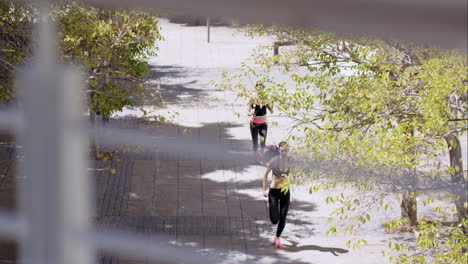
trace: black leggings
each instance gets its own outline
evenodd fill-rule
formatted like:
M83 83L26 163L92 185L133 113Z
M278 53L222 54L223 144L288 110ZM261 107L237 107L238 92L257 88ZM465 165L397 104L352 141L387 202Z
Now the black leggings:
M278 224L277 228L276 237L280 237L281 234L284 228L286 223L286 219L290 202L290 192L285 193L280 190L282 189L274 189L270 188L268 197L269 207L269 213L270 219L273 224Z
M250 123L250 129L252 137L253 149L254 152L256 152L258 148L258 136L259 134L261 138L260 141L261 148L265 148L268 126L266 122L262 124L255 124L251 122Z

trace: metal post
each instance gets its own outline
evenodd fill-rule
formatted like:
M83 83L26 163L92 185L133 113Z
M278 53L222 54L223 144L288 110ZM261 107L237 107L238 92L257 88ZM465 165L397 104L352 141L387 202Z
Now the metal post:
M275 43L273 47L274 47L274 56L277 56L279 53L279 47L277 43Z
M210 18L208 15L207 20L207 42L210 43Z

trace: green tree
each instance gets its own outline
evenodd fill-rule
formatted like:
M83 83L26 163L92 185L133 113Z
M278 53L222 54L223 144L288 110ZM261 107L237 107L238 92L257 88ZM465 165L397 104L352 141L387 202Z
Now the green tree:
M18 66L24 63L24 62L31 54L31 47L30 43L32 22L34 15L34 11L30 6L14 4L10 1L4 0L0 0L0 101L7 103L14 101L15 95L13 87L13 76Z
M156 17L148 12L137 10L116 10L104 9L83 5L76 2L71 2L64 4L53 6L51 17L58 23L59 48L63 62L75 63L82 66L83 71L87 74L87 88L85 92L87 96L90 115L93 120L96 112L100 111L102 115L108 116L128 105L133 106L138 101L144 101L149 98L154 99L154 94L144 94L142 87L147 73L147 62L150 56L156 55L156 41L163 39L159 32L158 21ZM0 56L0 68L1 74L0 99L13 101L15 97L12 87L12 77L17 66L27 64L27 60L31 54L31 47L35 45L31 36L31 30L34 20L37 16L37 11L34 7L7 0L0 0L0 41L1 45Z
M159 32L158 21L156 17L147 12L139 10L119 10L101 9L76 3L72 3L56 7L54 11L54 17L57 21L60 29L59 34L60 45L63 59L67 61L78 62L88 74L88 88L86 92L89 96L89 108L91 119L98 110L104 116L108 116L117 111L121 111L125 105L134 105L135 101L130 100L132 95L143 101L148 97L143 94L142 86L147 70L147 62L150 56L156 55L155 42L162 39Z
M58 31L58 40L61 63L73 63L81 66L86 78L86 90L83 97L87 99L90 120L94 123L96 113L100 113L104 117L108 117L113 113L121 110L126 106L139 106L144 116L159 121L164 121L165 117L151 115L145 106L151 105L155 108L163 103L157 92L157 87L143 88L148 74L147 63L150 56L156 55L157 49L156 45L157 41L162 39L155 11L103 9L68 1L51 7L50 18L56 22ZM0 100L10 102L15 100L12 79L17 66L28 64L32 48L35 44L31 29L37 19L37 10L31 5L21 5L11 0L0 0L0 74ZM100 158L99 143L95 140L93 144L93 152Z
M381 188L385 194L397 191L402 193L401 216L414 226L418 225L416 196L429 186L426 182L435 179L449 181L458 187L449 190L456 207L460 222L467 218L466 181L463 172L461 151L458 134L467 130L467 92L466 77L467 67L465 55L452 51L424 48L414 44L401 41L387 41L346 36L336 34L279 27L252 26L248 31L251 35L270 34L279 40L292 42L294 46L282 49L280 56L271 56L271 46L260 47L250 61L243 64L241 73L234 75L224 74L219 86L238 90L241 97L249 98L251 91L244 85L247 79L261 80L267 85L263 96L272 100L277 109L294 121L294 129L302 132L291 136L290 140L295 140L300 153L319 173L311 175L310 170L301 170L309 179L315 175L326 175L328 184L341 183L346 186L353 186L367 195L369 189ZM383 197L371 197L367 202L342 195L327 198L327 202L336 202L342 205L335 212L342 221L366 223L370 218L367 213L353 209L368 208L369 202L376 203ZM450 155L450 166L443 168L438 159L441 154L448 151ZM331 225L329 232L336 232L336 225Z

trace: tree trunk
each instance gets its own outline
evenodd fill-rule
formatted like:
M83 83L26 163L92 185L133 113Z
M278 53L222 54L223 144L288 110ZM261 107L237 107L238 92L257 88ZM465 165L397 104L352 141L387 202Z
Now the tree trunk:
M91 108L89 111L89 113L90 123L93 128L95 124L96 114Z
M400 204L401 210L401 218L408 218L408 222L411 226L415 226L418 224L417 215L417 193L410 190L405 190L403 194L401 205ZM413 187L417 186L418 182L417 176L409 174L408 177L408 186L413 186ZM409 155L412 155L412 161L414 164L416 154L414 148L409 148ZM411 128L408 132L411 136L415 136L415 130Z
M401 216L408 219L409 224L412 226L416 226L418 222L417 219L417 206L416 193L408 191L404 191L401 204Z
M99 151L98 141L96 137L97 136L94 136L90 138L90 145L91 149L90 150L90 154L92 159L98 159ZM96 114L91 108L89 111L90 124L91 128L96 128Z
M452 182L454 186L452 193L458 197L454 202L456 207L458 217L460 222L464 218L468 218L468 208L464 206L467 202L467 188L466 181L463 175L463 166L461 145L459 140L458 135L452 133L445 137L448 146L449 152L451 173L450 174Z

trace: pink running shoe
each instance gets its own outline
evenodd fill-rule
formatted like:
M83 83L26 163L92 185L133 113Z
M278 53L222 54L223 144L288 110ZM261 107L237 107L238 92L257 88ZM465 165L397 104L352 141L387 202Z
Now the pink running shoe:
M281 243L281 242L279 237L276 237L275 236L274 241L276 248L282 248L283 246Z

